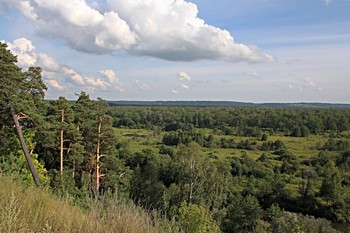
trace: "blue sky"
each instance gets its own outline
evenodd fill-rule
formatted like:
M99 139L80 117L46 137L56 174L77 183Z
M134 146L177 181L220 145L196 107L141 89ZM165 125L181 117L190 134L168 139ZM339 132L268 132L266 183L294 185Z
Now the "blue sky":
M350 103L350 0L311 0L303 1L281 0L194 0L190 2L181 0L107 0L103 1L83 0L0 0L0 39L8 43L10 48L18 57L18 64L24 69L32 65L43 67L43 79L48 87L46 97L51 99L63 96L69 99L77 99L75 94L85 90L94 98L99 97L109 100L219 100L261 102L313 102Z

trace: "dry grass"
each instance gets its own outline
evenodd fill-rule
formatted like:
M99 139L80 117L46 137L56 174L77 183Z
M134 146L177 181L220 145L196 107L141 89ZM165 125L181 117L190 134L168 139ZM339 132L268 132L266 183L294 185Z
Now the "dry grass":
M39 190L33 187L24 187L17 183L12 178L0 176L0 231L5 233L40 232L52 233L57 232L74 232L79 233L100 232L133 233L174 232L178 232L176 224L161 218L157 218L131 203L119 200L116 195L109 197L104 197L91 200L90 210L84 211L76 207L71 206L65 201L58 198L47 191Z

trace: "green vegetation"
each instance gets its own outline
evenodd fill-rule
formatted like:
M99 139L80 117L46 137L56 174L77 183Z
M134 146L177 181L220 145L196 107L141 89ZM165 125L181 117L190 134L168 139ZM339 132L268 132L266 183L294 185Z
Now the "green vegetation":
M336 232L331 223L350 223L350 109L300 109L217 107L151 107L135 106L111 107L102 99L92 100L87 93L82 92L76 101L70 103L64 98L45 102L40 68L30 68L28 72L23 72L15 65L16 59L1 42L1 53L0 144L0 181L5 184L0 190L1 227L3 232L28 232L40 229L44 232L270 232Z
M128 201L126 201L116 195L108 196L107 194L103 196L85 199L85 209L78 206L73 206L69 204L69 198L59 198L55 195L51 194L46 190L39 190L33 187L24 186L13 180L7 177L0 177L1 186L0 191L0 232L6 233L23 232L74 232L78 233L99 232L121 232L125 233L142 232L180 232L173 222L159 218L156 213L148 213L139 207Z

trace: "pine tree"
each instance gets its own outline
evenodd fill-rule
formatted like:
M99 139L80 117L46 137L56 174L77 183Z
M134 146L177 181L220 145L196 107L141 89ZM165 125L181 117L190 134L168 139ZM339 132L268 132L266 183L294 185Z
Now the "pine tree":
M1 122L5 125L15 125L16 133L19 140L27 162L36 185L40 188L40 182L39 177L36 171L23 135L22 127L37 127L42 119L38 113L38 108L43 106L44 91L46 87L43 82L41 76L41 68L37 67L30 67L27 72L22 72L20 68L16 65L17 59L7 48L6 44L0 42L0 108L3 113L1 117Z
M69 103L64 97L61 97L57 100L51 101L49 107L48 106L47 120L50 124L49 129L46 133L51 135L52 141L50 145L51 149L54 152L50 155L55 157L56 162L59 154L59 171L61 178L63 175L64 167L69 167L69 172L71 172L71 176L74 178L75 174L76 166L80 164L82 160L82 155L83 147L81 144L82 138L80 133L74 121L74 112L71 105ZM51 165L56 167L56 163Z
M101 188L113 187L117 181L117 175L120 170L121 165L116 156L116 151L115 144L116 140L112 126L112 119L107 113L108 106L107 102L99 98L97 101L94 101L83 91L74 106L75 121L83 138L82 143L84 147L83 163L84 167L83 169L85 185L88 185L90 189L99 192ZM102 179L105 181L102 184Z
M83 91L73 107L75 117L74 122L77 128L82 136L82 144L84 148L81 171L82 186L86 189L92 190L93 186L94 162L94 158L96 154L97 136L96 138L97 132L97 114L93 102L88 95Z

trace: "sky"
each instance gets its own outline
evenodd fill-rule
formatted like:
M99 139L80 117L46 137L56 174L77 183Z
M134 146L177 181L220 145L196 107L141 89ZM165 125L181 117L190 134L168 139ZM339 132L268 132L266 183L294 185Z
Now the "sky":
M46 95L46 99L57 99L60 95L73 100L83 91L87 92L93 99L99 97L108 100L196 100L261 102L309 102L350 103L350 0L197 0L188 1L180 0L0 0L0 40L7 43L9 49L18 57L18 65L25 70L31 66L40 66L43 70L43 79L48 88Z

